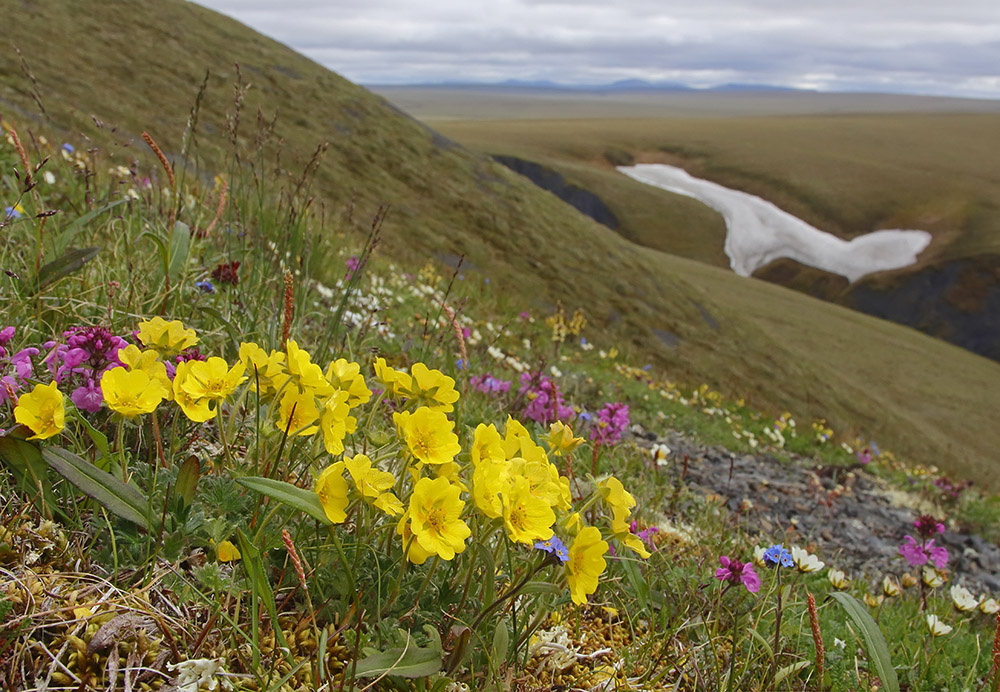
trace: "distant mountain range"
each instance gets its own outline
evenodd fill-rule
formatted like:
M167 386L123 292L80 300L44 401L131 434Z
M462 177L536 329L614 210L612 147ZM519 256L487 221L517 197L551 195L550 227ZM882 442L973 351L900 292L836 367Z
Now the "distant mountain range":
M370 84L364 86L373 87L404 87L466 89L519 89L578 92L619 92L640 91L675 92L810 92L815 90L810 90L765 84L728 83L711 87L701 88L677 82L653 82L636 79L622 80L605 84L567 84L544 80L523 80L511 79L500 82L468 82L454 81L388 85Z

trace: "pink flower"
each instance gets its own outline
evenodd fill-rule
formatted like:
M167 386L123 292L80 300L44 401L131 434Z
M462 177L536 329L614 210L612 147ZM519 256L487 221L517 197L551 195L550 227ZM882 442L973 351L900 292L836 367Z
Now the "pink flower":
M743 563L737 560L731 560L728 556L722 555L719 559L722 566L716 570L716 578L722 581L727 581L733 584L743 583L746 588L752 593L756 593L759 591L761 584L760 578L756 573L752 563Z
M930 560L936 567L940 569L945 567L949 558L947 549L941 546L934 546L934 538L923 544L918 543L912 536L906 534L904 542L899 548L899 552L911 566L923 566Z

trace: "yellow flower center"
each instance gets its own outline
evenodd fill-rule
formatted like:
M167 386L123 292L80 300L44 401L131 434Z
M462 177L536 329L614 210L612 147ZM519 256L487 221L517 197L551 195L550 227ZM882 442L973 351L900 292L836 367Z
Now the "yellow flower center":
M436 506L428 510L426 522L435 532L442 533L445 527L447 515L444 507Z

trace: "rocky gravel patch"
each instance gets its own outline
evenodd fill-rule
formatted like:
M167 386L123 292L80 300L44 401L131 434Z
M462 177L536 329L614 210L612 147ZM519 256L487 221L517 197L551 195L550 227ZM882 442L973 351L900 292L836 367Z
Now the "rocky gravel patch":
M665 443L672 451L664 471L676 481L680 476L690 489L723 497L732 512L739 513L750 526L759 526L761 545L777 542L802 546L813 545L819 558L857 578L866 578L874 584L886 574L900 575L910 567L897 552L906 534L914 535L913 520L923 512L919 497L898 491L862 468L852 469L817 466L816 460L801 458L786 461L769 454L735 454L723 448L701 445L674 431L662 436L637 430L636 441L642 447ZM952 583L963 584L975 594L985 593L1000 597L1000 547L982 537L949 529L936 538L936 544L948 548Z

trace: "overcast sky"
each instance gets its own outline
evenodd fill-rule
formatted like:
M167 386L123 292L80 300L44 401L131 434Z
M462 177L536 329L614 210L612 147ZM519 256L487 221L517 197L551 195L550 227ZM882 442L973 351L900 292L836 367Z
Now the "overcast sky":
M507 80L547 80L568 84L600 84L629 79L678 82L701 87L730 83L763 84L825 90L867 90L1000 98L1000 0L540 0L213 0L198 3L228 14L356 82L367 85L442 82L497 82Z

